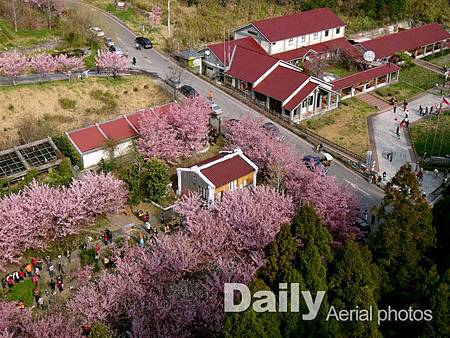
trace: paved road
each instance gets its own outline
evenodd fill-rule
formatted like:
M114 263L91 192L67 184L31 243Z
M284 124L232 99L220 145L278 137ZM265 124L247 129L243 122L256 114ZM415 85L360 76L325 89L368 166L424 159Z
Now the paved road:
M104 31L107 37L113 38L116 44L124 50L129 52L130 68L132 57L136 57L137 61L136 67L153 73L164 80L170 73L170 67L174 67L178 68L178 66L165 56L153 49L139 51L135 49L134 34L113 17L93 7L79 2L80 9L92 24L101 27ZM238 119L247 116L260 117L261 115L247 106L225 93L213 87L205 81L188 72L184 72L182 78L182 83L191 85L202 95L206 96L209 90L213 90L214 94L214 100L218 105L222 107L225 118L234 118ZM329 170L329 174L336 176L339 182L350 184L361 201L363 207L367 208L379 204L383 196L382 190L368 183L357 174L338 163L333 163ZM280 127L286 139L294 145L300 156L313 153L314 147L302 139L285 129ZM69 3L72 0L64 0Z

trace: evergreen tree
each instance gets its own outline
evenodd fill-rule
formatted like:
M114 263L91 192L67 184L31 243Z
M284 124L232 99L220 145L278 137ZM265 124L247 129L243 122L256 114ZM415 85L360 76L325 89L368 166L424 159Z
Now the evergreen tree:
M166 194L167 186L169 182L169 170L167 165L163 162L155 158L152 158L145 163L144 186L145 192L147 197L152 200L157 201Z
M372 263L372 255L366 246L362 246L351 240L349 240L345 245L338 250L329 271L330 278L329 283L330 290L329 292L331 304L337 312L340 310L362 309L369 310L372 306L373 320L362 321L354 320L338 322L338 336L343 337L379 337L376 318L377 309L378 293L381 281L380 272L376 265Z
M376 261L382 272L381 303L382 307L407 308L413 304L423 304L419 287L425 279L432 265L428 257L435 241L430 208L426 200L422 198L415 175L411 172L411 165L402 166L391 182L387 184L385 191L385 198L378 212L380 224L370 241L370 245ZM418 322L405 324L400 322L384 323L384 331L389 332L416 335Z
M282 337L280 331L280 321L278 312L272 313L266 312L262 313L258 313L253 310L252 305L244 312L231 313L226 319L223 330L223 336L227 338L237 337L238 338L244 337L245 338L275 338ZM271 289L260 279L257 280L249 286L252 294L258 291L267 290Z
M434 205L433 210L433 226L436 232L436 249L434 253L434 261L437 263L440 270L443 271L450 269L450 201L450 193Z

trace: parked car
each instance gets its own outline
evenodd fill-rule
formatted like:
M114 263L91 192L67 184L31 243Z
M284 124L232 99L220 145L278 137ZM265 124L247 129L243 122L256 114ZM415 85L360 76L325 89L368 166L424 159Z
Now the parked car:
M91 27L90 30L95 36L100 38L105 36L104 32L100 29L102 28L96 27Z
M145 49L149 49L153 47L153 43L147 38L143 37L137 37L135 40L138 45Z
M105 43L108 48L115 45L115 44L112 38L106 38L105 41Z
M181 86L181 81L178 79L167 79L167 81L166 81L169 86L176 89L180 89L182 85Z
M220 116L222 114L222 110L219 105L213 102L211 105L212 114L215 116Z
M188 85L184 85L180 87L180 92L185 96L189 98L193 98L199 96L199 93L192 87Z
M124 56L124 52L123 51L120 47L114 46L110 46L109 49L110 52L113 53L114 53L120 56Z
M317 167L326 167L331 165L331 162L333 158L332 155L328 153L324 153L324 157L314 156L308 155L303 158L303 161L308 168L312 170L313 170Z

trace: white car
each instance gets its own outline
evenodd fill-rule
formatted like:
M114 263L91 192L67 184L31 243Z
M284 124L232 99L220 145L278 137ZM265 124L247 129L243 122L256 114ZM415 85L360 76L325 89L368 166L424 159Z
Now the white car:
M109 47L114 46L114 42L112 38L106 38L105 41L107 47Z
M123 50L119 47L115 47L115 49L114 53L120 56L124 56L124 54Z
M103 31L98 27L91 27L90 29L93 34L97 37L104 37L105 35Z
M216 115L217 116L218 116L222 114L222 110L219 105L213 102L211 105L212 114Z

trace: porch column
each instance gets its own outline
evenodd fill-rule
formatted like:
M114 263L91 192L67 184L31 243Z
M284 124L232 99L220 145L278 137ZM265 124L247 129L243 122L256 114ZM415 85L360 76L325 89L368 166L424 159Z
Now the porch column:
M236 84L236 79L234 78L232 78L231 84L233 85L231 86L236 88L237 87Z
M425 56L426 52L426 50L427 46L424 47L423 56Z
M290 120L293 121L294 117L294 110L296 109L292 109L290 112Z
M331 92L328 92L327 97L327 109L326 109L327 111L331 109Z
M388 73L387 76L387 82L385 83L390 83L391 81L391 73Z
M266 109L270 110L270 97L268 96L266 96Z
M318 95L317 94L317 90L314 91L313 102L313 113L317 112L316 111L317 99Z
M434 54L435 50L435 43L433 43L432 48L432 54Z
M378 82L378 78L379 77L375 78L375 86L373 87L377 88Z
M355 96L355 88L353 87L351 87L351 95L352 97Z

